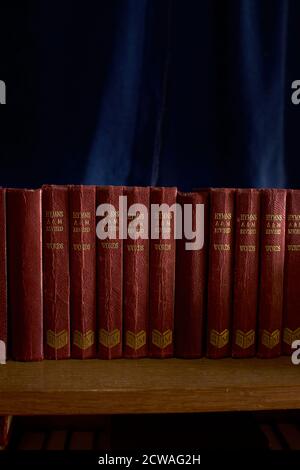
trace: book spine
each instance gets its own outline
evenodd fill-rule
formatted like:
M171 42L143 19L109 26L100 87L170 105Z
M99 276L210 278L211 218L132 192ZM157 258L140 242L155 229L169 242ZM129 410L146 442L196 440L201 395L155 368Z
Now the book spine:
M298 283L300 278L300 190L290 190L287 192L286 213L286 232L285 255L285 269L284 292L283 332L283 338L282 346L284 354L291 355L293 351L292 344L295 340L300 340L300 302L299 287Z
M7 194L8 259L9 285L9 300L11 320L12 342L12 355L15 360L26 361L43 360L43 303L42 280L42 223L41 190L28 190L8 189Z
M204 317L206 297L207 251L207 234L208 196L207 192L201 192L199 193L178 193L177 198L177 202L180 206L182 210L182 237L176 241L176 273L175 302L175 323L174 327L175 335L175 356L185 358L198 358L203 355ZM191 242L186 233L187 209L188 205L191 207L191 222L189 227L187 227L190 231L197 231L197 238L202 231L204 244L201 248L191 249L187 249L186 244ZM203 220L200 214L201 205L203 205Z
M71 334L72 340L71 357L81 359L96 357L96 343L95 339L96 325L96 228L95 224L96 196L95 187L91 186L71 186L69 190L70 246L70 276L71 292L70 296L71 302L71 320L72 330Z
M0 268L0 292L1 296L0 301L0 364L6 362L7 354L7 310L7 272L6 239L6 189L0 189L0 258L2 261Z
M96 261L97 275L97 315L99 331L99 357L105 359L110 359L122 357L122 307L123 297L122 293L123 273L123 241L119 236L119 199L123 194L123 188L115 186L107 186L105 187L98 187L96 191L97 209L97 216L99 208L102 204L109 204L103 218L97 221L97 257ZM107 239L100 239L98 233L98 226L103 223L106 225L108 234ZM111 233L110 227L116 227L116 231L115 235Z
M151 213L151 229L150 252L150 320L149 357L163 358L173 356L174 302L175 304L175 254L176 250L175 235L175 221L174 212L168 211L158 212L156 217ZM170 207L176 204L176 196L177 192L176 188L151 188L150 195L151 211L160 206L164 203Z
M239 189L236 193L235 228L234 295L233 308L232 354L233 357L251 357L255 355L256 345L256 334L258 299L259 255L260 215L260 194L259 190L253 189Z
M234 190L230 189L212 189L210 192L210 239L209 262L208 291L208 304L207 308L208 316L207 358L220 358L225 357L231 354L230 345L230 335L232 304L233 274L233 249L234 229L233 225L234 215Z
M283 301L284 261L285 239L285 226L286 194L285 190L270 189L262 190L261 219L261 268L259 302L259 329L258 356L262 358L269 358L279 356L281 351L281 333L282 323Z
M64 186L57 186L45 185L42 189L43 213L43 271L44 293L44 333L45 359L65 359L70 357L70 286L69 263L69 211L68 188Z
M137 216L129 214L127 219L128 225L128 230L127 237L124 241L124 281L123 285L124 295L124 357L131 358L145 357L147 354L147 346L149 302L149 239L148 235L149 219L149 198L150 192L149 188L134 187L124 189L124 194L127 198L127 203L128 209L137 210L138 212ZM137 229L140 235L139 238L134 238ZM138 206L143 205L144 209L142 212Z

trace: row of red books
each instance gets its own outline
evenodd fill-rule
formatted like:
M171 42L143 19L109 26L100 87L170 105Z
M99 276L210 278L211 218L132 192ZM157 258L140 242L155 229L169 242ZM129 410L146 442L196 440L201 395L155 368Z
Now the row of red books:
M22 361L71 358L168 357L198 358L204 355L211 358L259 356L265 358L291 353L293 340L300 339L300 298L298 284L300 277L300 190L259 189L211 189L185 193L178 192L176 188L65 186L46 186L39 190L0 189L0 336L1 344L8 344L7 353L9 358ZM96 237L96 207L106 203L118 208L120 195L126 195L128 207L134 204L144 204L147 208L154 204L192 204L192 224L196 223L196 205L204 204L204 246L195 250L186 250L187 237L175 240L173 225L170 239L164 239L160 230L158 238L120 239L118 223L115 239L104 240ZM119 219L119 213L107 211L112 219Z

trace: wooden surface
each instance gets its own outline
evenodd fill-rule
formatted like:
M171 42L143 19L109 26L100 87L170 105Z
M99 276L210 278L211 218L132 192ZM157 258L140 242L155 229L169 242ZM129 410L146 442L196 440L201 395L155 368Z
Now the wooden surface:
M293 366L288 356L272 360L262 360L258 359L242 360L227 359L219 360L181 360L177 359L159 360L152 359L103 361L99 360L75 361L45 361L38 363L28 363L12 362L0 367L0 415L8 414L17 415L42 414L93 414L191 412L214 411L285 409L300 409L300 366Z

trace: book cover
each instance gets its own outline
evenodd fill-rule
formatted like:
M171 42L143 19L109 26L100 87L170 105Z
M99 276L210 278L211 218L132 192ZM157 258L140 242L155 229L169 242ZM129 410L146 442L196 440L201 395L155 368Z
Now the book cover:
M0 364L5 364L7 356L7 332L8 328L7 321L7 267L6 244L6 189L0 189L0 257L1 261L0 270L0 295L1 293L0 302Z
M96 226L95 222L96 206L96 192L94 186L84 186L70 186L69 191L70 245L70 251L71 319L72 330L71 332L72 342L71 353L72 357L81 359L95 357L96 355L96 342L95 338L96 332Z
M8 257L9 312L11 321L12 351L13 359L21 361L37 361L43 359L43 314L42 259L42 195L41 190L7 189L7 223Z
M156 217L151 216L150 264L150 279L149 283L150 300L149 357L163 358L173 356L173 342L175 290L175 256L176 252L175 233L175 216L171 209L157 212ZM153 211L155 204L157 208L163 204L167 205L167 209L176 204L177 188L168 187L163 188L151 188L150 195L151 211Z
M110 359L122 357L122 326L123 280L123 241L119 236L119 197L123 195L123 187L115 186L105 186L96 188L97 214L97 250L96 254L97 286L96 292L97 298L97 314L99 333L99 357L105 359ZM103 239L99 239L98 234L98 224L102 223L104 228L107 232L107 237ZM100 217L99 206L106 207L102 204L108 205ZM110 232L112 227L116 227L115 234Z
M204 332L205 317L207 277L208 217L208 193L204 192L186 193L178 192L177 197L177 203L182 207L182 237L176 241L176 269L175 300L175 356L185 358L200 358L203 354ZM190 229L195 233L197 230L197 238L203 230L203 247L195 249L187 249L187 243L191 243L191 239L186 236L185 229L185 222L187 219L186 205L191 206L191 225ZM203 219L201 216L200 205L203 205Z
M148 234L149 222L149 200L150 192L149 188L143 187L133 187L131 188L124 188L124 194L127 198L127 205L133 212L128 215L128 232L127 237L124 241L124 279L123 283L124 305L123 320L124 336L124 357L131 358L145 357L147 353L149 310L149 238ZM138 205L142 205L146 208L145 212L139 210Z
M225 189L212 189L209 191L210 195L210 237L209 260L208 291L207 318L207 357L212 358L222 358L231 355L230 342L230 334L232 310L233 268L234 242L234 199L235 191L226 187Z
M250 357L255 355L256 349L256 335L258 300L259 262L260 211L260 191L256 189L237 189L236 194L235 227L235 244L233 310L232 353L232 357Z
M288 190L287 194L286 209L286 230L285 253L285 266L284 289L283 329L282 348L284 354L291 355L293 351L291 347L293 341L300 340L300 299L299 290L300 268L300 190Z
M65 359L70 357L70 285L69 262L69 199L68 190L67 186L45 185L42 188L43 234L43 281L44 303L44 333L45 359Z
M259 329L258 356L262 358L269 358L279 356L281 352L281 336L283 309L284 256L285 246L285 224L286 202L286 190L274 189L263 189L261 195L261 249L260 272L259 307L258 313Z

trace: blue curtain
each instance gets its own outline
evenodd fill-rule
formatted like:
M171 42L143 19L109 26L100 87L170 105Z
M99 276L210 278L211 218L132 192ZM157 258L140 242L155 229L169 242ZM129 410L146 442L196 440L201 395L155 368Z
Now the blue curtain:
M300 2L295 0L102 0L85 2L44 0L23 1L16 6L12 1L1 7L0 60L0 79L5 80L7 88L7 106L1 106L1 125L0 184L8 186L37 187L44 183L122 184L135 185L175 185L184 190L202 186L261 187L300 187L298 137L300 130L300 108L291 103L291 83L300 78Z

